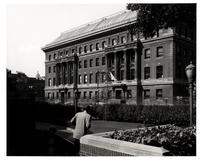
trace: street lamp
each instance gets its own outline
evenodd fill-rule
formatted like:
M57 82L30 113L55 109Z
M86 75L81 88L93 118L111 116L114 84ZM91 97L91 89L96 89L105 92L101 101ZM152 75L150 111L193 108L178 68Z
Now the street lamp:
M191 127L193 123L192 122L192 116L193 102L193 85L195 74L195 67L192 63L191 61L190 64L185 68L187 79L188 77L189 86L190 100L190 125Z

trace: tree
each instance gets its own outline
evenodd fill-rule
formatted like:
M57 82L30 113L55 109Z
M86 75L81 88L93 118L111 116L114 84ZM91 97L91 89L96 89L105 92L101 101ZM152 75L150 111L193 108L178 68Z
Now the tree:
M141 32L146 37L152 37L156 34L158 34L159 29L163 28L174 27L179 23L183 23L187 24L190 29L196 30L196 4L134 4L130 3L126 5L128 10L137 11L138 13L137 22L134 27L135 27L134 31L131 32Z

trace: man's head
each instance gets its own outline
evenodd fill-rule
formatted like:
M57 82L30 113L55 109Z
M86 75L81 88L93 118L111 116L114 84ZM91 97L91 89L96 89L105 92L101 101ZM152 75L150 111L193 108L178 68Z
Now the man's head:
M84 110L88 113L90 113L91 109L91 105L88 105L84 107Z

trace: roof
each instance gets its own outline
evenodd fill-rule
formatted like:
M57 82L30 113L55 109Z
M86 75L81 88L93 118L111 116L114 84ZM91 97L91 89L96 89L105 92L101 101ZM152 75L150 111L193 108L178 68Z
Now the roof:
M52 42L46 45L44 48L48 48L48 47L60 44L60 43L74 41L72 40L80 37L89 35L103 30L108 29L115 27L119 25L122 25L126 23L135 21L137 16L137 12L136 11L124 10L111 15L91 22L72 29L61 33L59 37Z

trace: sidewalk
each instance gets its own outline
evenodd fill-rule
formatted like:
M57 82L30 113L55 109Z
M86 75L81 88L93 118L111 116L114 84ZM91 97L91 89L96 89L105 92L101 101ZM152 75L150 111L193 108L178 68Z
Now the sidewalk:
M135 128L142 127L145 125L143 124L138 123L122 122L112 121L96 120L92 120L91 125L91 129L90 127L89 133L93 134L96 133L107 132L117 130L133 129ZM60 137L67 141L68 143L73 144L73 138L72 136L74 127L72 126L68 127L57 125L53 125L49 123L40 122L36 122L36 129L41 130L57 129L55 134Z
M112 121L96 120L92 120L91 125L90 132L93 133L98 133L111 131L118 130L132 129L135 128L142 127L145 125L143 124L138 123L122 122ZM75 128L71 126L69 127L67 127L59 125L54 125L49 123L41 122L36 122L36 129L45 130L49 130L49 128L56 128L56 130L62 130L62 131L67 129L68 128L73 128L71 129ZM69 129L68 132L70 132Z

